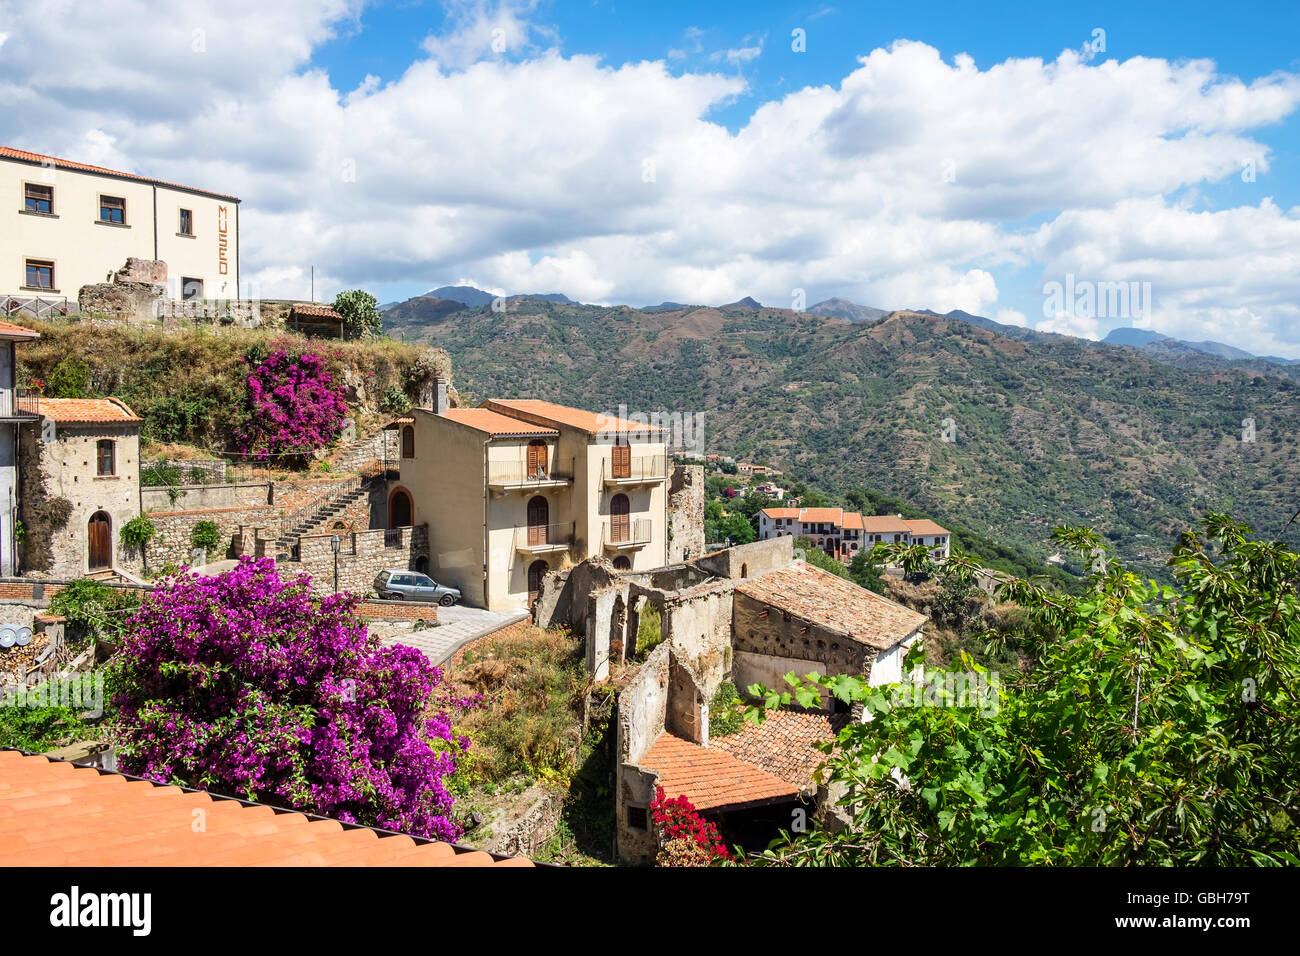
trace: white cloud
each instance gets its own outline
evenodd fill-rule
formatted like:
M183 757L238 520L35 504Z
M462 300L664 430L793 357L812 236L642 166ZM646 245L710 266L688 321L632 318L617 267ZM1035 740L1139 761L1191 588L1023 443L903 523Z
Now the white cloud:
M1013 309L1004 308L997 310L994 320L1005 325L1012 325L1020 327L1028 327L1028 322L1027 318L1023 313Z
M735 133L709 118L747 89L741 77L664 61L612 65L590 56L563 56L554 32L535 23L537 2L455 3L420 58L399 76L365 80L345 92L310 62L314 48L363 24L359 0L196 3L161 13L143 0L73 7L0 1L0 20L11 39L0 62L0 142L234 192L242 197L243 266L264 295L297 295L314 263L319 285L439 284L463 275L508 291L559 291L588 301L788 301L795 287L879 306L989 311L1028 323L1001 298L994 275L999 267L1153 282L1156 327L1183 337L1220 338L1250 348L1299 355L1297 216L1267 202L1205 214L1180 203L1190 192L1239 175L1243 158L1255 158L1260 196L1266 195L1271 150L1255 133L1288 118L1300 103L1300 77L1281 73L1248 83L1217 74L1212 63L1141 58L1088 64L1073 50L1050 62L1018 58L980 70L968 56L946 62L928 45L903 41L869 52L837 86L806 87L760 105ZM746 38L728 61L739 67L762 43ZM703 31L692 27L677 46L700 54ZM1047 223L1026 235L1016 225L1029 216ZM507 49L492 51L490 30L500 28Z
M1038 321L1035 326L1036 331L1070 335L1095 341L1101 339L1104 335L1099 322L1096 318L1077 316L1062 312L1057 314L1052 317Z

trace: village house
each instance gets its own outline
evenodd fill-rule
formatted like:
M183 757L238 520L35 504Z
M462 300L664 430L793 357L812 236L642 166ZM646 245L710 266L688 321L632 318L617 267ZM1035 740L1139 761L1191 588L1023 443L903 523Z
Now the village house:
M945 561L950 555L950 532L929 519L904 519L900 516L866 516L836 508L801 508L788 506L781 508L768 508L759 512L758 539L766 540L787 535L811 540L816 546L842 561L850 561L855 553L882 543L895 543L907 545L924 545L930 548L935 561Z
M787 491L781 488L771 481L765 481L755 486L753 490L757 493L779 501L783 500Z
M538 400L487 400L476 408L449 408L445 384L439 384L434 409L414 409L410 423L401 425L400 477L390 483L388 525L427 524L431 556L429 572L438 581L461 589L465 602L492 610L524 606L535 600L545 573L595 555L607 556L619 569L640 570L664 565L668 555L667 487L670 476L662 433L658 428Z
M40 426L19 429L19 517L23 524L23 570L44 572L56 578L71 579L93 573L140 569L143 556L120 543L121 527L140 512L139 435L142 420L120 399L41 398L38 404ZM64 503L62 510L52 507L55 502Z
M710 739L709 703L724 679L743 689L755 683L772 688L784 687L783 674L850 674L877 686L905 681L904 656L922 635L925 616L794 557L793 538L786 536L711 553L689 562L641 572L618 571L597 559L548 576L534 613L539 625L567 624L586 637L588 671L595 681L607 678L615 665L636 667L631 677L624 675L618 701L616 807L617 851L626 862L650 862L659 844L648 809L659 786L668 798L683 795L733 837L789 823L792 808L826 800L811 777L822 756L816 748L848 720L862 717L824 693L819 707L782 709L761 725L724 738ZM658 616L661 641L637 666L628 660L649 607Z
M172 299L237 299L239 286L239 199L233 196L7 147L0 147L0 190L11 197L0 208L0 295L22 300L33 298L76 300L82 287L104 282L129 259L166 262L169 271L167 295Z

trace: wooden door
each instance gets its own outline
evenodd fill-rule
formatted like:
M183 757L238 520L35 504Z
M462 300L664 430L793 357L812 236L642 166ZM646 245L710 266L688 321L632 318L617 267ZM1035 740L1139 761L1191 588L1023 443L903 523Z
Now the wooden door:
M547 473L547 444L542 441L535 441L530 443L527 449L527 476L531 478L536 477L544 477Z
M630 502L627 496L621 493L614 496L611 502L611 542L627 542L630 538Z
M96 512L90 519L88 525L88 552L89 558L88 565L90 571L111 568L112 564L111 528L109 517L103 512Z
M528 578L527 582L528 594L527 602L529 607L533 605L540 593L543 578L549 569L546 560L536 560L529 566L527 574Z
M547 543L547 529L549 514L549 507L547 499L541 496L536 496L529 501L527 512L528 530L528 542L530 546L542 545Z
M617 478L631 478L630 445L624 444L617 444L612 447L612 477Z

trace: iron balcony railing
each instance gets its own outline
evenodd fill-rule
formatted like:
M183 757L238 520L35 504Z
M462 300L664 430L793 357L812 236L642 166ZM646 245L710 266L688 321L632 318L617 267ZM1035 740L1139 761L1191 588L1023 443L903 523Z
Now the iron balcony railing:
M44 319L67 316L69 312L68 300L65 296L45 295L23 294L0 296L0 312L7 316L15 316L24 313L37 318Z
M575 525L571 522L562 524L536 525L515 528L515 545L517 550L529 552L565 550L572 547L575 537Z
M643 547L651 541L652 523L649 519L635 519L623 522L615 520L606 521L604 525L604 543L606 547L615 548L632 548Z
M663 455L653 456L631 456L620 461L618 457L602 460L602 480L607 483L647 483L667 480L667 457Z
M524 487L550 482L572 482L574 475L574 458L562 461L552 457L543 464L535 463L530 467L528 462L522 458L516 461L488 461L488 484L495 486L517 486Z
M38 418L40 414L40 398L39 394L23 389L0 389L0 418L10 419L17 418Z

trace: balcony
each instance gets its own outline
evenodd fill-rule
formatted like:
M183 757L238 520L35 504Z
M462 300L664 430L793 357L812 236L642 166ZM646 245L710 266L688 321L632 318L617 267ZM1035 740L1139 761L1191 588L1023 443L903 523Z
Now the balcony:
M17 420L29 421L38 419L40 414L40 396L25 389L0 389L0 419L12 421Z
M620 487L661 483L667 480L667 459L665 455L632 457L620 463L612 460L602 460L602 482L607 487Z
M571 522L566 524L540 525L515 528L515 547L517 551L532 555L565 551L572 547L575 537L575 525Z
M488 487L499 493L571 486L573 482L574 460L570 459L564 463L551 458L544 466L531 468L522 457L519 461L488 461Z
M639 550L650 543L652 531L652 522L648 519L636 519L629 522L623 522L615 525L608 521L604 523L603 545L605 549L613 551L626 551Z

